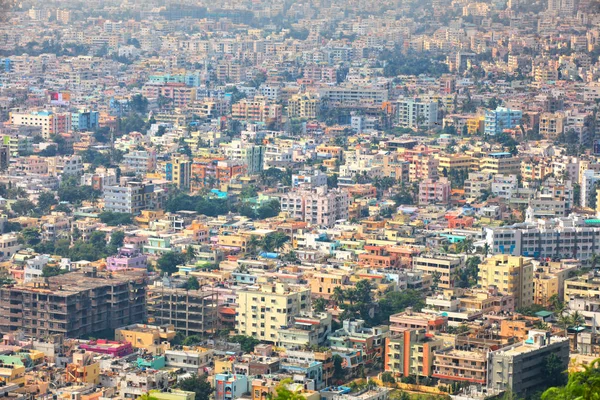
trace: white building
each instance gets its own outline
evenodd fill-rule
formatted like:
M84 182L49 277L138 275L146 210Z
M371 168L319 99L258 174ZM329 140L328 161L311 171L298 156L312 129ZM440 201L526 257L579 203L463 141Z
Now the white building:
M416 129L422 127L430 128L438 122L438 104L434 101L422 101L418 98L412 99L400 99L397 104L398 122L400 126Z

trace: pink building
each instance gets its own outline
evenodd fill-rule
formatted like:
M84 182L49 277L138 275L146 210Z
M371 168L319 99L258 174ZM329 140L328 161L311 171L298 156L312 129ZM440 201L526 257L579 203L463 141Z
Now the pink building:
M117 271L131 269L147 269L147 259L145 255L141 254L138 249L131 245L126 245L121 248L116 256L107 257L107 271Z
M87 351L96 353L101 354L106 354L110 355L114 357L123 357L133 353L133 348L131 343L127 342L121 342L111 341L103 339L99 339L95 341L90 341L89 343L80 345L79 348Z
M436 180L432 179L426 179L419 184L419 204L424 205L440 203L445 204L450 201L451 185L447 178L440 178Z

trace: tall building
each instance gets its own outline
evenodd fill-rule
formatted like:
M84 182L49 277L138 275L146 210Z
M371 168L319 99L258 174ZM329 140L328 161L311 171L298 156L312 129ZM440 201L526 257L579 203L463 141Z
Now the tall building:
M161 287L155 287L149 290L148 297L148 316L151 321L158 325L173 325L176 331L180 331L187 336L192 335L204 335L215 332L217 328L217 320L218 294L214 292L209 292L201 290L189 290Z
M249 336L265 341L275 343L279 342L279 330L283 327L287 327L294 323L294 317L310 309L310 288L301 286L294 286L278 282L264 282L256 286L241 288L236 291L237 303L236 330L238 334Z
M439 280L438 287L444 289L450 289L454 287L454 281L459 270L463 265L463 257L454 255L426 255L422 256L417 256L413 257L413 270L421 270L428 274L433 275L439 274Z
M438 121L438 103L435 101L425 101L418 98L412 99L400 99L397 104L397 112L398 124L401 126L416 129L424 127L429 128L436 124Z
M105 204L104 210L121 213L127 213L137 215L143 210L148 209L156 209L161 207L165 196L164 190L153 184L149 184L141 182L129 182L120 186L105 186L103 195Z
M545 371L546 359L551 354L556 355L562 367L557 370L563 371L567 370L569 362L569 338L552 336L550 332L540 331L530 331L527 340L488 353L488 366L487 385L488 389L503 391L511 391L516 395L522 395L542 386L547 378Z
M178 156L173 158L171 161L166 163L165 172L165 178L169 181L173 182L179 189L185 190L190 188L191 172L192 161L188 160L186 157Z
M99 127L99 111L93 111L87 110L83 109L85 110L80 110L71 114L71 125L72 129L80 131L92 130Z
M485 115L485 121L484 134L493 136L502 133L504 129L511 129L517 127L521 122L523 116L522 111L510 109L505 107L497 107L496 110L486 110Z
M40 337L55 334L62 334L66 337L77 338L99 333L103 331L146 320L146 283L145 272L136 272L130 271L104 275L96 272L95 268L82 272L74 272L48 278L44 282L34 281L27 284L9 287L5 286L0 288L0 332L9 333L20 330L29 336Z
M432 375L434 358L434 352L443 347L443 341L440 339L431 339L429 333L424 329L418 329L408 328L397 332L393 332L391 336L385 339L384 364L384 368L386 372L390 372L397 377L415 376L428 377Z
M533 264L531 259L519 256L497 255L487 258L484 262L479 265L478 281L482 288L487 289L493 286L501 293L514 296L516 308L527 307L533 305L534 300Z
M262 171L264 153L265 149L264 146L258 145L251 143L245 143L240 140L232 140L230 143L221 147L228 159L240 160L246 164L248 174L255 174Z
M290 217L299 219L313 225L329 227L333 226L337 220L348 219L349 197L346 191L338 189L328 190L326 186L321 186L314 188L302 188L286 193L280 195L280 199L281 211L289 213Z
M317 117L319 109L320 101L318 98L313 96L309 94L299 94L291 97L288 101L288 118L302 118L313 119Z

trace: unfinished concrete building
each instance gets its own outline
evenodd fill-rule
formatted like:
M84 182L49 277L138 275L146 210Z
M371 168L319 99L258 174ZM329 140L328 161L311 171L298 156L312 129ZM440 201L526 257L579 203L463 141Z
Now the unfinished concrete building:
M72 338L81 338L146 320L146 280L144 272L131 271L109 274L100 274L93 268L85 271L75 272L34 281L24 285L0 288L0 332L7 333L21 330L30 337L43 337L54 334L60 334Z
M158 325L172 324L176 331L180 331L186 335L204 335L208 333L214 333L218 326L217 310L218 308L218 294L214 292L199 290L189 290L160 287L149 289L148 298L148 312L149 322Z

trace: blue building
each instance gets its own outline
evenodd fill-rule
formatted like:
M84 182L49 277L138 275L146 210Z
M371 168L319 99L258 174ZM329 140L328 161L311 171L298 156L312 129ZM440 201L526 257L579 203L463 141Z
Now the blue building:
M88 130L92 130L98 128L99 124L99 112L95 111L85 110L81 110L71 114L71 125L74 130L84 131Z
M503 107L497 107L496 110L488 110L485 112L484 133L487 135L496 135L502 133L504 129L511 129L517 127L521 122L523 114L521 110L515 110Z
M215 400L230 400L239 398L249 391L249 382L247 376L239 374L225 373L215 375Z

